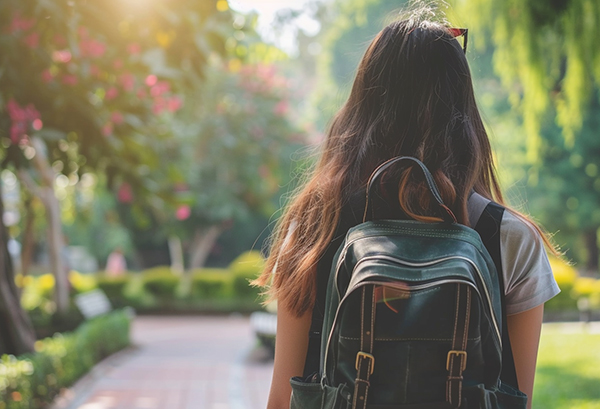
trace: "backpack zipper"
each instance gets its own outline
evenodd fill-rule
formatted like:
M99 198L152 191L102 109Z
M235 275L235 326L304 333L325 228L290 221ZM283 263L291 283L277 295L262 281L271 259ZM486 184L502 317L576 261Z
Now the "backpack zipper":
M478 275L482 284L488 308L494 327L497 336L501 341L500 329L493 311L491 299L486 283L481 272L476 263L467 257L459 256L451 256L430 261L418 263L416 262L410 262L397 258L385 255L378 255L365 257L358 261L355 265L352 272L352 276L359 265L364 262L376 260L384 260L405 266L412 267L427 267L450 260L456 259L466 261L474 268ZM338 297L338 299L342 299L338 284L338 274L342 263L337 263L335 275L335 286ZM477 291L480 296L482 295ZM499 289L502 291L505 289ZM340 260L344 258L341 257Z

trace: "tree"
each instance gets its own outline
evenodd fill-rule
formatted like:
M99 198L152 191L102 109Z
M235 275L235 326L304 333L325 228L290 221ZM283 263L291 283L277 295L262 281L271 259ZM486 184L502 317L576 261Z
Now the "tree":
M153 248L155 254L158 245L165 250L169 238L182 241L188 253L187 264L192 269L202 267L220 234L235 222L246 221L257 214L269 216L275 209L273 198L287 182L291 152L305 141L303 133L297 129L290 117L291 98L288 80L277 73L276 67L271 64L249 64L234 58L227 63L215 63L207 69L207 80L204 87L188 97L197 103L193 106L186 107L179 121L180 130L169 149L163 152L164 166L153 173L152 179L163 189L169 190L176 206L166 206L159 212L154 208L139 206L132 200L121 201L120 211L138 247ZM168 174L173 175L169 180L164 177Z
M8 0L0 4L0 122L2 168L11 168L34 193L38 193L45 204L50 223L53 262L56 278L56 301L59 313L64 313L67 305L66 273L60 265L62 235L55 194L51 194L54 177L61 173L72 180L77 180L82 173L91 171L104 173L110 188L127 182L139 200L152 201L156 196L153 182L146 177L151 169L159 165L163 142L171 138L171 130L167 125L171 116L181 108L183 102L178 92L201 83L205 67L210 55L225 53L226 34L232 17L225 0L204 1L182 0L149 3L136 8L135 4L116 0L96 2ZM12 272L7 269L1 277L0 287L10 289ZM7 316L3 327L18 326L19 315ZM13 298L9 310L19 310L18 301ZM1 267L11 269L6 263Z
M350 1L336 1L331 5L332 9L325 17L332 21L326 27L324 32L321 36L323 48L317 67L317 76L318 80L312 100L315 107L318 127L323 130L327 123L347 98L357 66L371 39L384 27L386 20L392 16L394 11L406 6L407 1L381 0L354 0Z
M600 180L597 175L600 158L597 142L599 130L600 50L595 44L600 35L600 3L592 0L582 0L543 2L533 0L519 1L456 0L457 13L470 29L478 32L472 41L479 51L490 45L493 49L494 68L509 96L513 111L521 117L527 141L526 147L527 157L522 165L527 173L527 190L531 195L530 207L552 231L560 231L559 238L564 239L570 249L585 248L570 254L575 260L586 260L585 270L598 272L598 233L600 229L600 215L596 210L600 202Z
M11 259L8 250L7 245L9 236L3 224L0 222L0 355L7 354L19 354L33 351L35 339L33 328L26 314L20 306L20 297L15 284ZM4 213L3 201L0 193L0 214Z
M583 115L584 120L580 131L576 133L576 139L573 146L568 146L561 134L560 128L551 121L541 128L544 142L539 154L539 164L526 166L527 189L529 201L529 207L542 217L545 225L551 231L557 231L557 239L567 244L568 257L576 261L583 261L582 270L588 273L597 273L599 257L598 242L598 233L600 225L600 141L598 134L600 127L600 98L594 97Z

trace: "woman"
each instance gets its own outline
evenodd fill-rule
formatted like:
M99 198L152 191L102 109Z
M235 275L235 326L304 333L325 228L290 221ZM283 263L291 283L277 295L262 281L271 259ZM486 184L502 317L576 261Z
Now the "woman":
M457 34L466 46L466 30L449 29L443 24L428 21L415 14L409 19L394 22L383 29L370 44L361 62L348 100L332 121L320 158L311 176L287 208L276 230L267 267L256 283L269 286L269 295L278 301L278 324L273 379L267 409L283 409L289 407L291 389L288 379L318 370L318 339L314 333L322 318L326 284L333 256L349 228L361 222L364 209L364 189L369 176L378 165L395 156L412 156L421 159L433 174L443 199L462 224L470 226L478 220L468 220L473 210L493 201L505 206L497 181L490 144L475 101L469 68ZM502 219L501 246L508 327L519 386L522 391L531 397L544 303L559 292L544 251L544 243L552 250L550 243L537 226L509 208ZM387 177L377 208L380 218L409 218L431 222L434 212L425 183L409 170Z

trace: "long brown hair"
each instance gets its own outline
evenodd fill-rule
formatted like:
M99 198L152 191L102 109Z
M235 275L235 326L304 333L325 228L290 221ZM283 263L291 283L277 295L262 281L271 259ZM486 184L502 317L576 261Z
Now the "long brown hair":
M467 200L472 190L491 200L504 204L497 179L489 140L476 104L469 67L462 48L444 24L424 20L417 14L411 18L391 23L380 32L370 44L359 65L349 98L333 119L327 133L321 155L311 175L287 207L276 228L265 270L254 284L268 286L268 295L299 316L311 310L314 303L316 291L316 265L332 240L343 206L352 194L364 187L371 172L382 162L399 155L412 156L424 162L434 176L442 197L462 224L468 225ZM409 217L424 221L435 220L429 193L420 174L411 167L400 173L399 194L400 206Z

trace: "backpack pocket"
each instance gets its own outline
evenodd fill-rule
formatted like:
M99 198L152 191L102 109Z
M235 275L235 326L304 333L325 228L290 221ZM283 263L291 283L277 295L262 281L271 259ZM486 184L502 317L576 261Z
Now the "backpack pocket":
M463 407L471 409L526 409L528 399L526 394L504 383L500 383L499 388L493 390L487 389L481 384L463 388Z
M350 402L351 394L347 385L343 384L336 387L321 384L316 374L306 378L298 377L294 377L290 379L290 384L292 388L292 393L290 403L290 409L349 409L351 406Z

